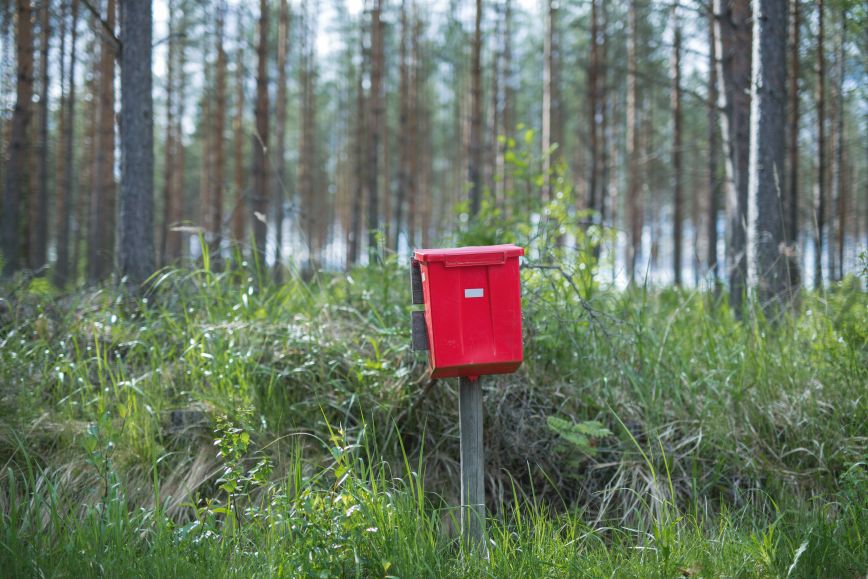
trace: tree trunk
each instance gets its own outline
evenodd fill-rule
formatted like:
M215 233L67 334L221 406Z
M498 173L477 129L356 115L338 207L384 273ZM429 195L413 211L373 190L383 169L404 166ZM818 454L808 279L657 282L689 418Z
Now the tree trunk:
M176 157L175 114L174 92L176 80L175 62L178 41L175 37L175 20L176 6L174 0L169 0L168 9L168 33L166 99L166 131L164 147L164 179L163 202L163 218L160 243L159 263L165 265L174 260L175 256L170 257L168 252L170 236L178 234L171 231L174 224L171 220L175 195L173 190L174 180L174 161Z
M211 204L209 210L208 226L210 253L213 265L217 270L222 267L221 247L222 243L223 211L223 200L225 185L225 130L226 108L226 83L227 59L224 45L226 5L224 0L218 0L217 13L217 23L216 47L217 57L215 79L215 112L212 137L213 158Z
M356 91L354 150L353 152L355 169L354 190L351 213L351 221L347 254L347 268L357 264L360 256L360 251L362 231L362 206L365 194L365 184L367 180L365 173L364 143L366 132L366 114L367 108L365 100L364 89L365 66L364 33L360 32L360 50L363 54L363 60L358 72Z
M408 236L408 244L411 250L415 247L417 236L417 227L420 221L418 211L418 203L420 176L419 159L420 148L419 123L420 98L419 93L419 49L420 23L415 13L415 3L414 5L414 26L410 51L411 55L411 63L409 73L409 108L410 120L409 127L410 135L408 195L408 216L407 220Z
M717 66L718 56L714 13L711 9L709 16L708 36L709 40L708 83L708 101L707 105L708 123L708 195L707 234L707 245L706 266L713 275L715 286L719 283L720 276L719 265L717 257L718 234L717 223L719 210L720 188L721 183L718 171L718 161L720 153L720 144L717 105L719 99Z
M673 174L673 262L674 282L676 286L681 286L682 280L683 215L683 161L682 138L683 125L681 75L681 53L682 33L677 8L673 5L671 17L674 29L673 35L672 70L672 82L671 103L673 118L673 134L672 155L671 159Z
M12 123L6 168L2 226L4 274L10 275L19 269L22 251L21 244L21 234L22 228L20 206L22 199L26 199L29 191L29 176L26 170L31 149L30 128L33 87L33 56L32 13L30 0L18 0L16 4L16 55L17 71L16 100L12 118Z
M57 232L56 239L57 256L54 274L54 284L60 288L65 287L69 280L70 262L69 246L72 241L70 237L70 228L74 208L72 202L74 198L74 171L75 101L76 86L75 82L78 17L79 4L77 0L71 0L71 23L70 55L68 74L64 75L65 32L61 32L61 100L60 145L57 157L55 224ZM63 83L67 83L66 93L64 93Z
M641 249L642 220L640 170L640 160L641 156L639 132L639 96L637 75L639 42L638 33L638 0L630 0L628 11L627 54L628 62L626 116L626 141L628 166L627 183L627 204L629 241L627 245L626 262L628 277L631 284L635 283L637 264Z
M727 261L730 295L730 306L737 316L741 316L747 271L746 254L746 238L749 144L751 52L751 10L748 0L714 0L719 62L718 74L720 89L721 131L726 171Z
M824 251L826 179L826 135L825 86L826 82L824 13L824 0L817 0L818 22L816 78L816 108L817 130L817 164L816 181L814 189L814 218L815 222L814 251L814 282L815 288L823 288L823 277L822 256Z
M830 251L829 264L835 263L838 269L834 272L836 280L841 280L843 276L843 262L845 231L846 220L844 211L846 207L845 196L845 178L844 155L845 104L844 89L846 50L845 52L846 38L847 16L846 9L841 12L841 33L838 57L838 64L836 93L837 101L836 106L835 155L832 181L834 210L835 214L836 242L834 246L836 250L836 255L832 255L833 244L829 244Z
M503 74L504 78L503 127L503 133L507 140L512 136L515 129L514 122L514 113L515 91L512 57L512 5L511 0L505 0L504 15L504 39ZM500 197L505 208L506 204L505 199L506 193L514 191L513 171L506 171L504 158L507 147L506 139L499 149L499 158L498 163L502 180Z
M543 179L542 198L547 201L551 199L550 175L551 168L552 126L553 118L552 111L553 105L552 100L554 63L553 48L556 17L556 7L555 0L548 0L546 10L543 53L543 85L542 108L541 146Z
M785 242L784 219L779 202L785 156L785 136L787 7L786 0L753 0L754 11L752 83L751 138L749 173L748 233L748 279L750 288L755 291L766 314L774 315L789 298L786 253L780 249Z
M377 245L377 240L379 229L379 154L381 134L381 119L383 112L382 78L383 72L383 33L381 17L382 9L382 0L375 0L374 7L372 11L371 34L372 66L369 103L371 109L370 120L368 124L369 135L368 150L368 229L368 247L369 259L371 263L379 261L380 257Z
M83 154L78 164L81 170L76 181L77 193L75 200L75 216L72 233L73 241L73 253L72 260L74 280L78 281L80 273L86 278L87 259L82 257L87 253L87 234L90 227L88 221L90 197L93 191L93 171L96 152L96 134L99 85L97 72L99 63L98 39L93 35L88 35L84 51L89 60L85 67L92 72L85 79L85 90L86 96L83 100L84 111L82 124L85 129L82 146ZM88 19L88 26L94 26L92 14Z
M587 210L599 212L599 197L598 193L600 168L600 153L598 120L601 118L599 98L600 56L600 38L598 7L598 0L591 0L591 50L588 75L588 137L590 161L588 184Z
M396 253L399 248L400 233L403 215L402 214L404 202L407 196L410 176L409 143L410 105L409 39L410 33L407 12L407 0L402 0L400 17L401 23L400 52L399 109L399 146L398 179L394 220L395 228L393 249ZM408 229L408 242L412 251L413 240L409 238L409 227ZM408 214L408 221L413 217Z
M91 198L90 215L88 269L88 280L94 282L105 278L111 271L113 262L115 225L115 183L114 176L115 154L115 96L114 87L115 65L115 48L110 39L103 37L100 45L99 90L96 137L96 155L94 160L93 191ZM105 22L112 31L115 26L116 0L107 0L106 16Z
M181 122L185 115L186 93L186 82L178 82L176 87L177 93L175 100L176 111L174 115L174 147L175 153L172 163L172 203L170 208L169 223L178 226L184 221L187 210L186 206L185 181L185 149ZM176 42L176 77L184 78L186 62L186 33L188 29L189 17L185 11L181 17L180 28ZM183 248L189 245L184 243L189 234L178 231L170 231L168 239L169 255L173 261L180 262L184 256Z
M482 73L481 65L482 35L481 25L483 6L482 0L476 0L475 30L472 47L471 92L471 118L468 175L471 187L470 196L470 214L473 219L478 213L481 205L482 193Z
M278 45L278 79L276 113L277 124L276 133L275 172L276 176L274 189L275 195L275 264L274 273L276 282L280 282L282 274L283 217L284 213L284 190L286 186L285 161L287 101L287 55L289 48L289 10L287 0L281 0L279 12Z
M788 95L789 102L788 113L788 167L787 194L783 196L786 222L785 230L787 242L794 252L797 245L798 237L799 187L798 178L799 156L799 85L800 63L799 55L800 33L800 0L789 0L790 10L790 18L789 22L790 30L790 54L788 78L789 82Z
M268 183L267 154L269 145L268 106L268 84L267 73L269 20L268 19L268 0L260 0L260 15L259 20L257 54L258 64L256 82L256 100L255 107L256 141L253 158L253 175L254 179L252 197L254 215L253 228L255 247L257 254L257 260L262 260L263 266L266 253L266 248L268 201Z
M142 284L154 271L153 188L153 110L152 87L152 0L137 0L137 2L123 2L121 14L121 28L123 47L121 59L121 93L122 97L121 116L121 152L122 158L120 212L121 225L120 229L119 260L121 272L131 284Z
M244 64L243 35L244 25L241 9L238 13L237 31L239 35L236 48L235 93L235 116L233 120L234 172L235 205L233 209L232 220L232 233L233 241L237 244L243 244L245 240L245 232L248 213L245 191L245 175L243 158L244 140L245 136L243 118L245 104L243 86Z
M48 222L48 171L49 149L48 121L49 117L49 57L51 0L43 0L40 12L41 17L40 44L40 90L39 103L37 179L36 190L29 207L30 219L29 266L34 270L40 270L47 262Z
M321 213L322 199L316 193L317 168L316 164L315 121L316 109L315 96L312 83L314 50L314 41L311 36L316 24L311 23L312 15L306 0L303 5L300 46L301 55L300 64L301 105L300 112L302 126L300 131L298 188L301 201L302 229L305 236L308 254L306 267L311 272L317 267L319 258L320 238L318 227L322 217Z

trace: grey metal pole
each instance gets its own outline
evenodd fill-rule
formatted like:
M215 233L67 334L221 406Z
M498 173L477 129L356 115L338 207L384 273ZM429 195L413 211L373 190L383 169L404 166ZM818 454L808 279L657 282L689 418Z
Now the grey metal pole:
M469 548L485 548L485 504L484 471L483 422L482 392L480 380L461 377L459 398L460 447L461 491L461 524L462 536L465 546Z

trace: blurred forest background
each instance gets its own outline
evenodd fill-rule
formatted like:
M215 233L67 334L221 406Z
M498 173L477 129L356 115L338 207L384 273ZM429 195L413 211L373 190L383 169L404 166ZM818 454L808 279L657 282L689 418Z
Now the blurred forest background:
M262 0L258 3L221 0L159 0L153 4L153 265L199 261L206 243L215 261L258 251L268 263L310 270L345 268L390 254L406 257L414 247L467 242L513 241L514 214L528 224L552 212L545 202L566 199L560 218L594 234L603 280L705 286L721 280L738 294L745 283L752 18L749 0L573 2L510 0L420 2L415 0ZM123 40L117 0L3 0L0 6L0 127L2 153L4 272L26 269L47 273L58 286L100 281L118 270L119 200L121 193L121 52ZM868 148L865 4L851 0L789 1L784 24L787 75L785 165L777 175L777 208L784 223L781 254L788 258L793 282L815 287L855 270L868 233ZM555 243L568 249L580 242L566 227ZM480 221L491 227L458 239Z

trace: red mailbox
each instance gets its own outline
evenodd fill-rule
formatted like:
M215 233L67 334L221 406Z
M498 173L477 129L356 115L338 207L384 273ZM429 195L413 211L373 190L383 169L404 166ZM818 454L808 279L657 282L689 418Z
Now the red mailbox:
M432 378L467 377L514 372L521 364L523 358L519 259L524 253L523 248L511 244L449 249L416 249L413 262L414 278L414 303L424 302L424 324L427 341Z

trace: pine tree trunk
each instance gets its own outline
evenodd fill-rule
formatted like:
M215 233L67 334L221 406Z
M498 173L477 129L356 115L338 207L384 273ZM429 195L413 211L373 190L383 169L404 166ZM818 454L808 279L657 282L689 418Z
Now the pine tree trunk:
M274 186L275 198L275 264L274 273L276 282L280 282L282 274L283 217L284 213L284 191L286 186L285 161L286 129L287 103L287 55L289 48L289 10L287 0L280 0L278 39L278 79L276 113L277 126L276 131L275 171L276 177Z
M266 253L266 246L268 202L268 173L266 157L269 145L268 106L268 86L267 71L269 22L268 17L268 0L260 0L260 12L258 32L257 58L258 62L256 84L255 122L256 126L256 144L254 148L253 163L253 180L252 203L254 213L253 228L255 247L258 260L264 260Z
M789 46L790 50L789 68L788 77L789 82L788 95L789 102L788 113L788 167L787 194L783 196L786 221L786 234L787 242L794 251L798 241L799 185L798 181L799 153L799 85L800 63L799 53L800 35L800 0L789 0L790 12L789 20L790 32Z
M61 105L57 162L55 204L56 249L57 255L54 273L54 284L61 289L69 282L70 259L70 233L72 217L74 210L73 204L74 176L75 96L75 83L78 12L79 8L78 0L71 0L71 8L70 25L71 29L70 52L68 73L64 75L65 49L65 30L61 30L61 73L60 77L61 87ZM66 23L66 9L62 20Z
M115 47L109 39L103 37L100 46L99 77L99 88L96 139L96 155L94 160L93 187L91 198L89 222L88 280L94 282L105 278L112 269L114 247L116 195L114 176L115 154L115 96L114 87L115 65ZM115 25L116 0L107 0L105 23L113 30Z
M718 51L718 73L721 102L721 132L726 170L727 262L730 296L730 306L737 316L741 316L747 272L746 247L747 198L749 147L751 51L751 10L748 0L714 0Z
M682 33L677 8L673 6L671 15L674 29L673 35L672 70L672 82L671 103L673 118L673 132L672 155L671 159L673 172L673 264L674 282L676 286L682 285L683 211L683 156L682 141L683 123L681 77L681 53Z
M32 13L30 0L18 0L16 4L16 29L15 34L17 73L16 100L12 118L12 123L6 168L2 226L2 251L4 262L4 274L10 275L19 269L22 255L21 240L22 223L20 207L22 199L26 199L29 191L29 176L26 169L31 150L30 129L33 88L33 54Z
M471 116L468 175L471 188L470 193L470 213L471 219L477 215L481 206L482 192L482 73L481 65L482 35L481 27L483 6L482 0L476 0L475 30L472 48L471 87Z
M421 26L417 15L414 2L414 24L411 47L411 63L409 73L409 110L410 118L409 129L410 133L408 205L408 243L411 249L416 246L417 232L420 221L418 201L420 188L420 143L419 124L420 102L419 79L420 75L419 58L419 38L421 34Z
M639 171L640 161L639 117L638 64L638 0L630 0L628 9L627 54L628 63L626 107L626 142L628 167L627 180L627 205L629 239L625 258L628 277L631 284L635 283L637 263L640 255L642 226L641 217L641 188Z
M751 138L749 174L748 233L748 282L752 290L757 292L762 307L767 315L776 315L789 297L786 254L780 250L785 241L784 220L779 201L785 158L786 56L787 23L786 0L754 0L754 10L752 83Z
M720 153L720 143L717 106L719 101L718 80L718 60L716 31L714 13L712 9L709 13L708 35L709 41L708 82L708 101L707 105L708 115L708 172L707 176L708 184L707 243L706 267L713 275L714 282L716 287L720 279L719 263L717 256L718 234L717 222L720 203L720 188L721 182L718 171L718 164Z
M825 245L826 197L826 129L825 93L826 73L825 59L824 0L817 0L818 22L816 78L817 159L816 182L814 188L814 217L815 225L814 248L814 288L823 288L823 276L822 257Z
M591 0L591 50L588 75L588 137L590 160L588 183L587 209L595 212L599 211L599 197L598 192L600 168L599 130L598 121L600 117L599 88L600 62L598 0Z
M184 221L186 209L185 204L185 149L181 124L185 114L186 92L186 82L177 82L176 91L173 135L174 135L172 169L171 202L169 216L169 226L178 226ZM186 64L186 32L188 28L188 13L182 13L180 27L176 41L175 62L176 77L183 78ZM168 231L168 255L170 260L174 262L180 262L184 256L183 248L190 244L183 243L189 234L178 231Z
M217 57L215 79L215 115L213 119L212 147L213 151L212 186L210 213L208 223L210 253L213 265L217 270L222 267L221 247L222 243L223 211L223 201L225 185L225 139L227 59L224 44L226 7L225 0L218 0L217 13L217 20L216 49Z
M357 264L359 259L362 233L363 210L362 206L365 194L365 186L367 182L364 149L365 134L367 134L366 119L367 106L365 101L364 88L365 66L367 53L364 49L364 34L363 31L360 35L360 50L363 55L362 64L357 74L356 86L355 127L353 151L355 175L354 180L354 190L351 213L351 222L347 255L347 268Z
M234 187L235 193L232 220L232 237L234 242L239 245L245 243L245 234L248 212L245 191L245 183L246 177L244 167L243 154L245 133L243 119L245 106L243 85L244 65L243 35L244 25L241 9L239 10L237 24L238 36L236 50L235 90L235 116L233 120L233 140L234 158L233 162L234 174Z
M166 89L166 131L164 147L164 177L163 200L163 218L160 232L161 236L160 240L159 263L165 265L171 262L168 254L169 236L177 234L169 230L175 225L171 222L172 206L174 201L173 182L174 160L176 156L174 111L175 113L174 92L176 80L175 62L178 41L175 37L175 16L176 8L174 0L169 0L168 7L168 35Z
M553 70L554 66L552 49L555 17L556 17L554 0L547 0L544 37L543 42L543 85L542 108L541 146L543 182L542 197L546 201L551 199L550 175L551 171L551 159L550 152L552 145L552 102Z
M836 231L835 256L832 255L833 244L829 244L830 250L829 261L830 265L834 262L838 269L834 272L836 280L841 280L843 276L843 260L846 218L844 211L846 207L845 190L844 145L845 113L844 82L845 74L847 15L846 9L841 12L841 33L838 57L838 64L836 93L837 101L836 106L835 155L832 180L834 209L835 217L834 221Z
M139 0L135 2L124 2L121 13L121 29L123 48L121 59L121 150L122 160L121 175L119 264L122 275L126 276L128 283L142 284L155 270L153 214L153 109L152 86L152 0Z
M51 33L50 24L51 0L43 0L40 12L41 17L40 44L40 84L38 138L38 156L36 176L36 193L30 204L30 252L29 263L32 270L39 270L47 264L48 221L48 177L49 143L48 127L49 111L49 49Z
M401 227L403 217L402 213L409 182L409 132L410 114L409 39L410 35L407 12L407 0L402 0L400 13L401 29L399 63L399 126L398 130L399 146L398 178L394 220L395 229L393 250L398 252ZM408 243L412 249L413 241L408 238Z
M376 0L372 12L371 35L372 65L369 102L371 110L368 126L369 133L368 152L368 213L367 217L369 262L379 262L380 257L377 245L377 240L379 229L379 179L380 175L379 160L381 133L381 119L383 111L382 79L383 71L383 33L381 17L382 9L382 0Z

